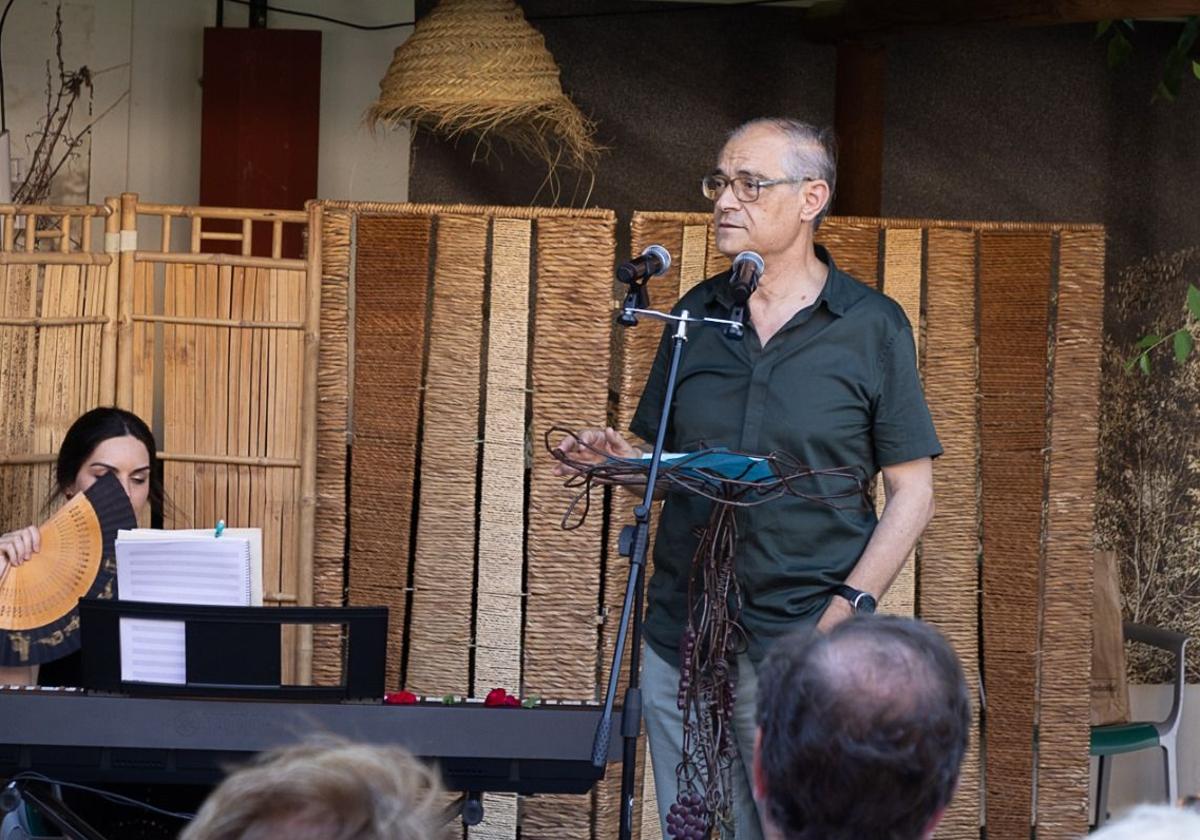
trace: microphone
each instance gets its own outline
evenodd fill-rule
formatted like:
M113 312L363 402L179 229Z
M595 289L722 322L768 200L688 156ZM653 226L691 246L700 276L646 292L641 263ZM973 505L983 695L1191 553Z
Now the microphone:
M648 280L665 273L670 267L672 259L666 248L657 244L652 244L646 248L640 256L622 264L616 269L616 278L629 286L622 308L616 319L618 323L624 326L632 326L637 324L637 317L630 309L649 309L649 297L645 287Z
M746 315L746 308L750 297L756 289L765 267L764 262L760 255L753 251L743 251L734 258L730 280L730 292L733 303L729 320L735 322L728 325L724 331L726 337L737 340L743 338Z
M671 267L672 259L667 249L660 245L652 244L645 249L640 256L619 265L616 271L616 277L621 283L631 284L639 280L648 279L664 274Z

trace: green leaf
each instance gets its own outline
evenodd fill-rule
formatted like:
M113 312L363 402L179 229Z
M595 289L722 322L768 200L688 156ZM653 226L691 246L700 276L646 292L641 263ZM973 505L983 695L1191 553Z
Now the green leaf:
M1117 30L1108 42L1107 53L1107 61L1109 69L1114 69L1127 60L1133 51L1133 46L1123 33Z
M1200 289L1194 284L1189 284L1186 297L1188 308L1193 318L1200 320Z
M1198 79L1200 79L1200 62L1196 61L1192 61L1192 69L1194 76Z
M1103 36L1113 23L1111 19L1106 20L1101 20L1097 22L1095 37L1097 39Z
M1193 349L1193 339L1187 328L1178 330L1174 335L1173 344L1175 358L1177 363L1183 363L1188 357Z
M1151 371L1150 361L1148 355L1144 353L1139 358L1139 366L1143 374L1149 375Z
M1136 344L1137 349L1144 350L1162 341L1162 336L1153 333L1142 337Z

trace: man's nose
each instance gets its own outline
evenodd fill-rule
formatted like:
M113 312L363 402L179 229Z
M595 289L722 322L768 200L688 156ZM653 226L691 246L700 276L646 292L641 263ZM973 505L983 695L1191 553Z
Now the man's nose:
M715 204L718 209L723 211L737 209L741 207L742 202L735 196L732 184L727 184L718 196Z

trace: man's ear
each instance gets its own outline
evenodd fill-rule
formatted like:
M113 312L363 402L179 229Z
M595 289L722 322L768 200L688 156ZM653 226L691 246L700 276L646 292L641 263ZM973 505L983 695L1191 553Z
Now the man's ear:
M802 184L803 202L801 210L802 221L811 222L819 215L829 202L831 198L829 185L825 180L817 179Z
M765 802L767 795L767 786L765 776L762 767L761 755L762 737L762 731L760 726L756 731L753 755L752 780L753 794L755 800L759 802Z

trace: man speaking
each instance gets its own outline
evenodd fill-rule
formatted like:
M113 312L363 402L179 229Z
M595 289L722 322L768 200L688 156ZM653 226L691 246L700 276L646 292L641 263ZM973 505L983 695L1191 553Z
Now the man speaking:
M827 630L856 612L873 612L933 514L931 459L942 453L918 379L913 332L900 305L837 268L830 254L813 239L828 209L836 182L836 156L832 133L793 119L754 120L733 131L701 188L713 203L716 246L727 257L751 250L762 258L757 284L731 283L730 271L709 279L689 291L672 310L729 320L744 300L747 319L742 341L714 329L692 330L681 361L666 448L678 452L718 446L750 453L787 452L814 469L846 467L882 477L887 502L880 518L871 508L839 509L789 495L739 511L735 559L747 645L730 668L736 675L735 727L738 752L732 770L735 835L742 840L763 836L752 793L751 772L755 732L756 670L775 639L795 630ZM688 621L688 585L693 557L712 502L695 494L671 493L666 498L657 532L645 620L644 711L665 833L668 810L677 797L676 770L682 755L683 715L678 702L680 638ZM630 430L645 440L654 440L664 394L671 346L666 330ZM559 448L576 461L600 461L598 450L624 458L637 453L614 429L594 429L563 441Z

